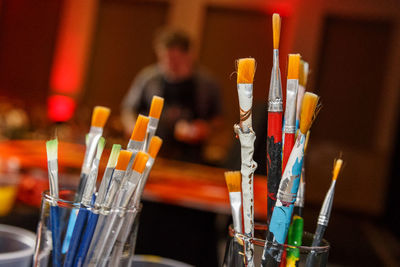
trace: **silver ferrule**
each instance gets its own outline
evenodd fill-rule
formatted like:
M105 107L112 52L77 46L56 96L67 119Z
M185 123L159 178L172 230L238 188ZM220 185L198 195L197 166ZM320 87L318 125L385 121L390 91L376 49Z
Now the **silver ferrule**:
M141 197L143 193L144 189L146 183L150 172L154 163L155 159L151 157L150 156L146 164L145 171L144 171L141 179L140 179L132 201L133 201L130 206L133 206L138 207Z
M127 207L130 200L136 188L138 183L141 176L141 174L136 171L132 170L130 177L125 176L118 191L113 204L113 208L121 208L123 209Z
M304 167L302 170L302 174L297 194L295 204L294 204L295 206L303 208L304 207L305 197L305 188L304 173Z
M236 233L241 233L242 231L242 224L241 205L241 193L239 192L230 192L229 194L231 209L233 221L234 229Z
M119 189L121 185L121 183L125 175L125 171L121 170L115 170L113 174L110 186L105 198L104 203L102 206L102 211L106 212L111 208L115 198L116 194Z
M111 167L107 167L105 170L98 192L97 197L95 203L95 207L100 207L104 202L108 187L115 168Z
M143 149L145 142L143 141L137 141L129 140L127 148L128 151L132 152L132 155L129 161L126 171L128 176L130 175L133 163L136 156L139 151L143 150Z
M320 225L327 226L329 221L330 216L333 202L336 180L332 181L331 185L325 197L318 219L318 224Z
M93 194L95 191L97 177L100 159L99 158L95 158L87 180L86 183L83 193L82 200L82 204L86 206L89 206L91 203L92 198Z
M286 102L286 106L284 118L285 122L284 127L284 132L287 133L295 133L296 129L296 116L297 102L298 80L296 79L288 79L287 81Z
M159 119L153 117L149 117L149 121L147 131L147 135L145 139L144 150L146 152L147 152L150 144L150 142L153 136L154 136L158 126L159 120Z
M96 127L92 126L85 142L86 142L87 147L86 148L84 160L81 173L89 174L92 164L92 162L95 156L96 150L100 137L102 136L103 128L99 127Z
M252 127L252 113L253 91L253 84L238 83L237 86L239 102L240 110L240 125L242 129L243 132L248 132Z
M59 197L58 182L58 164L57 157L56 159L50 160L48 162L48 170L49 180L50 194L53 198L57 198Z
M283 112L283 102L282 91L281 78L279 66L279 50L274 48L273 53L273 67L271 72L271 76L269 92L268 103L268 111L271 112Z

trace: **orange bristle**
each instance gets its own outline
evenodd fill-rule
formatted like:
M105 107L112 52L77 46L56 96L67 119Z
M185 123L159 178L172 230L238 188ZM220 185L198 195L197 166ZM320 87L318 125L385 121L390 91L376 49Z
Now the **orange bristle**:
M149 121L149 118L145 116L141 115L138 116L138 117L130 139L134 141L143 141L145 138L147 130L147 126Z
M153 136L150 142L149 148L148 151L149 155L153 158L157 158L156 157L161 147L162 143L163 142L161 138L157 136Z
M279 14L275 13L274 13L272 17L273 38L273 48L275 49L279 49L280 38L281 24L281 19Z
M229 193L230 192L240 192L241 190L241 175L240 171L230 171L223 174L225 174L225 178Z
M157 96L153 96L151 105L149 113L149 117L150 117L154 118L159 119L163 108L164 102L164 98Z
M306 88L308 77L309 67L308 63L302 60L300 60L299 80L299 84Z
M306 134L309 129L310 128L314 118L314 114L317 106L318 100L319 99L317 95L309 92L306 92L303 99L301 112L300 119L300 130L302 134Z
M116 167L114 169L121 170L125 171L129 163L130 159L132 155L132 152L125 150L121 150L119 153Z
M146 153L142 151L139 151L135 157L132 167L133 170L139 173L143 173L144 170L146 166L146 164L149 158L149 154Z
M96 106L93 111L92 117L91 126L96 127L103 128L109 116L111 111L109 108L101 106Z
M332 180L336 180L341 169L343 162L343 160L341 159L337 159L339 160L336 160L334 165L333 174Z
M288 74L287 79L299 79L299 75L300 59L300 54L289 54L288 70Z
M249 84L253 83L255 71L256 63L254 58L242 58L237 61L238 66L237 67L237 83L245 83Z

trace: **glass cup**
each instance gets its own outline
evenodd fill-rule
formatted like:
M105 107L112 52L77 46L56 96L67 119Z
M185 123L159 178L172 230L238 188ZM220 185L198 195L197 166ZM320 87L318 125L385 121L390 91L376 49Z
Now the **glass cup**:
M265 243L265 238L267 234L267 226L258 224L255 224L254 238L249 238L240 233L235 232L232 225L229 226L229 237L227 242L223 266L230 267L237 267L246 266L244 252L244 247L247 242L253 243L254 247L254 257L253 257L255 266L261 266L261 261L263 250ZM326 240L322 240L320 246L316 247L311 247L314 235L304 231L302 239L302 246L296 246L282 245L270 242L272 246L280 250L281 254L286 250L286 259L287 261L290 253L296 257L297 261L292 265L287 262L286 266L290 266L325 267L327 264L330 245ZM313 263L306 265L307 258L309 259L309 263Z
M35 250L33 262L33 266L120 266L120 261L133 257L137 234L138 222L139 215L141 208L115 209L100 213L98 209L92 206L88 207L83 207L78 203L74 203L75 191L71 190L60 190L58 199L53 198L47 191L43 193L40 217L37 229ZM75 227L69 227L71 216L76 216ZM68 229L73 229L73 232L68 239ZM94 260L94 255L101 255ZM68 244L77 244L76 246Z

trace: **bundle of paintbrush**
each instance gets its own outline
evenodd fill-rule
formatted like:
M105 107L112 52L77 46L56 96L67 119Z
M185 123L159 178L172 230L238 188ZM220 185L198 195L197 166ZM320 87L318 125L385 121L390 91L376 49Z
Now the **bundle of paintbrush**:
M109 109L101 107L96 107L93 115L91 129L86 138L86 152L79 185L75 199L80 209L72 210L69 217L68 227L66 231L64 240L62 240L59 225L61 219L58 215L58 207L55 200L51 207L52 235L53 245L52 266L59 266L118 266L123 251L123 247L130 232L138 211L141 198L147 179L161 145L162 141L155 133L163 105L163 99L154 96L150 112L150 119L144 115L139 115L126 150L122 150L120 145L113 145L105 172L101 181L99 189L96 194L96 184L101 156L105 145L105 139L101 136L103 127L109 114ZM50 194L54 199L58 199L57 140L47 141L47 149L50 186Z

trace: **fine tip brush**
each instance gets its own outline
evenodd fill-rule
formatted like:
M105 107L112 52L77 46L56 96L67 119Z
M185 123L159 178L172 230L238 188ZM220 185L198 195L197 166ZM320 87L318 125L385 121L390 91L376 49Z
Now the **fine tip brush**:
M271 75L268 99L268 111L267 144L266 152L267 156L267 223L269 223L272 212L276 199L276 195L281 177L282 169L282 127L283 105L283 101L281 80L281 76L279 66L279 48L281 25L281 19L279 15L275 13L272 17L273 43L273 66L271 71Z
M343 159L336 159L334 165L332 175L332 179L330 187L326 195L322 206L320 212L318 219L317 227L312 244L312 247L316 247L320 245L329 222L331 212L334 198L334 194L336 182L337 179L343 164ZM307 256L306 265L308 267L314 266L317 252L313 251Z
M289 157L295 141L296 123L297 94L298 90L299 67L300 65L300 54L289 54L288 67L287 83L286 98L286 105L284 118L284 143L283 152L282 169L284 170L286 166Z
M145 143L145 147L144 151L148 151L149 147L149 143L153 136L154 136L157 129L159 120L161 115L164 103L164 98L157 96L153 96L150 108L149 115L149 121L147 131L147 137Z
M279 189L277 195L277 199L270 222L262 258L262 266L278 266L281 260L282 252L272 243L276 242L280 244L284 244L289 227L299 185L304 154L304 149L306 134L310 128L315 117L318 100L318 96L312 93L307 92L304 97L302 105L300 120L300 131L297 137L286 167L284 171L279 185Z
M241 195L241 176L240 171L230 171L224 173L227 186L229 192L229 196L231 208L233 223L234 229L236 233L242 233L242 216L241 211L242 207L241 202L242 204Z

